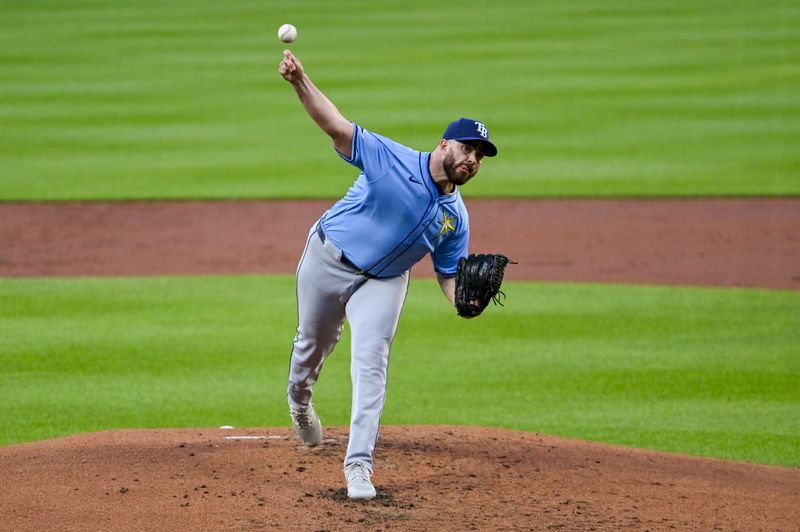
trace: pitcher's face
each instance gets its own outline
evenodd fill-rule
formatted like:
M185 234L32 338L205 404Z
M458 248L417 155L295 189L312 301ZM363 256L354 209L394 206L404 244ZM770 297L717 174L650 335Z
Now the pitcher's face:
M445 173L449 181L456 185L462 185L474 177L480 168L481 162L484 156L481 150L479 142L463 142L455 140L447 140L446 152L443 159L443 165Z

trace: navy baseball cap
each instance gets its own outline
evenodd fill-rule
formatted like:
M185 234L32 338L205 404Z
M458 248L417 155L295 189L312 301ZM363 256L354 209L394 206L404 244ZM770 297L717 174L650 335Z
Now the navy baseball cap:
M483 154L489 157L494 157L497 153L497 149L490 139L488 129L483 122L468 118L462 118L451 123L445 131L442 138L446 140L469 141L480 141L483 145Z

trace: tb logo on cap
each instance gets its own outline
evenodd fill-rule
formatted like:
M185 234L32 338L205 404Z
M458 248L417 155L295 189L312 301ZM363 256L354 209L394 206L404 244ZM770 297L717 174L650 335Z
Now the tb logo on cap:
M484 124L480 122L476 121L475 120L475 125L478 132L483 138L487 138L488 134L488 130Z

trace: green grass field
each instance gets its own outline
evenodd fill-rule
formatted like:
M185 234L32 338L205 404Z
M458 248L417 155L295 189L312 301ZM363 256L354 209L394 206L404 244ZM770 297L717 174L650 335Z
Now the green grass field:
M507 427L664 450L800 467L800 293L731 289L670 288L509 283L506 308L492 308L478 320L468 321L455 317L432 280L413 281L393 350L384 424L462 424ZM0 404L0 445L73 433L123 427L288 426L285 392L290 346L296 324L293 277L192 277L101 279L0 280ZM329 426L349 423L349 342L347 334L326 365L315 395L318 409Z
M0 6L0 200L340 197L356 174L338 158L276 71L283 47L274 34L281 23L294 22L301 34L293 48L317 83L350 119L423 151L432 148L448 121L464 115L486 120L500 152L464 190L466 196L585 196L798 195L800 185L800 4L787 0L759 2L503 1L488 5L442 4L412 0L365 3L351 0L192 2L4 0ZM710 456L800 467L800 292L511 283L508 305L469 323L454 316L432 281L414 280L394 347L385 424L451 423L507 427ZM287 425L284 384L295 321L293 278L285 277L171 277L139 279L0 279L0 445L106 428ZM319 409L328 424L346 425L350 406L346 337L317 387Z
M301 32L293 47L310 73L349 118L424 151L432 148L448 122L463 115L488 122L501 153L465 191L479 196L714 195L800 194L800 4L789 0L759 2L606 0L549 2L503 1L485 5L453 5L411 0L364 3L351 0L294 2L188 0L181 2L130 1L4 0L0 11L0 200L261 197L334 197L356 176L329 150L329 142L304 114L290 87L276 74L282 46L274 34L280 24L291 20Z

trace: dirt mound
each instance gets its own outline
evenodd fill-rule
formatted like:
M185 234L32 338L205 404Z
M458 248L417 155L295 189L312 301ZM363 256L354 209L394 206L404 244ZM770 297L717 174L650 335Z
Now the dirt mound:
M796 530L800 521L800 470L658 453L506 430L466 427L406 427L384 426L376 455L375 483L379 496L366 503L347 500L341 468L347 439L346 429L328 429L324 445L315 449L302 448L289 429L116 430L0 448L4 485L0 493L0 529L37 531L55 526L63 530L242 530L254 529L351 530L613 530Z

